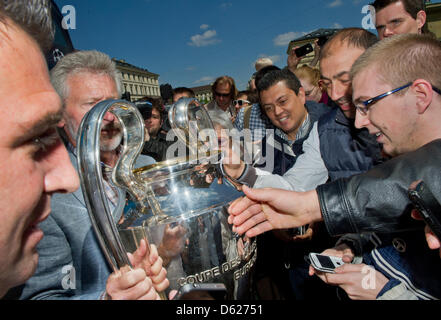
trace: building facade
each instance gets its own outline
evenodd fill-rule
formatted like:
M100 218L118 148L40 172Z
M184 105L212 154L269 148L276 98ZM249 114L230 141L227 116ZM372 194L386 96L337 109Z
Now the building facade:
M200 86L191 88L194 92L197 100L202 103L205 104L213 100L213 94L211 88L211 83L210 85Z
M292 48L297 47L302 47L303 45L310 44L314 47L314 41L322 37L329 38L340 29L319 29L300 37L295 39L291 41L288 46L287 53L288 55ZM300 62L298 66L307 65L314 59L314 50L305 56Z
M426 2L426 6L427 22L429 31L430 31L435 34L436 38L441 41L441 3L434 3Z
M122 78L123 93L130 93L131 101L135 101L145 97L160 98L160 89L158 81L159 75L151 72L145 69L137 67L128 63L123 60L111 59L116 63L117 69L121 72Z

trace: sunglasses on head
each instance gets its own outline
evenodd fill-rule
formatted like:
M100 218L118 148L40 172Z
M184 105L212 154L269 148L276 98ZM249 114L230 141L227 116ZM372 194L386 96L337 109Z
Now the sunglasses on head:
M233 105L234 107L237 103L240 106L242 106L246 104L251 104L250 101L246 100L238 99L240 100L235 100L233 101Z
M214 92L216 96L225 97L230 97L231 94L230 93L226 94L222 93L219 93L215 91L216 92Z

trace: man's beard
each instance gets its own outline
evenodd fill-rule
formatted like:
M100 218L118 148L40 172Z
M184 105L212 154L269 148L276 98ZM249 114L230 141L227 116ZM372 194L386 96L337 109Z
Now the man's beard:
M120 124L115 122L109 124L101 126L101 130L105 130L112 133L112 135L104 135L102 131L101 133L100 144L100 150L106 152L113 151L117 149L121 143L123 136L122 128Z
M147 129L150 136L152 137L156 137L158 134L161 128L160 127L158 128L149 128Z

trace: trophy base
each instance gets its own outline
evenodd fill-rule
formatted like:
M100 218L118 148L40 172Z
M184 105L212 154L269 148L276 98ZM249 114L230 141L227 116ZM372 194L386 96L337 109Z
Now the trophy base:
M240 236L232 232L232 228L227 221L228 215L224 206L219 206L196 214L169 218L153 224L146 223L142 226L119 230L120 237L127 252L134 253L142 239L156 246L165 266L170 284L169 290L178 290L186 284L203 283L223 283L227 289L227 298L232 300L251 299L250 284L250 275L257 257L257 248L255 239L251 240Z

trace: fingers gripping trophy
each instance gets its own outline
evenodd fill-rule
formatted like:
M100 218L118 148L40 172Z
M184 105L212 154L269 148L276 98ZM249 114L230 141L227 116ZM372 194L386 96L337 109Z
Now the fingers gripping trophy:
M207 147L207 137L216 135L209 115L196 99L184 98L175 103L169 110L169 118L173 133L190 153L182 157L177 157L145 167L134 169L134 164L143 147L144 141L144 124L142 116L134 105L124 100L108 100L99 103L85 116L81 124L78 140L78 160L81 184L91 221L105 256L114 270L131 267L129 256L146 243L155 245L166 269L170 285L167 291L180 289L188 284L223 283L227 290L227 299L251 299L250 277L257 255L256 240L236 235L227 221L229 203L243 195L224 179L219 168L222 151L217 148ZM100 159L100 129L106 112L113 113L122 126L123 136L119 159L112 172L112 182L118 191L120 204L111 211L106 197ZM208 139L217 143L219 138ZM161 297L169 296L166 291Z

